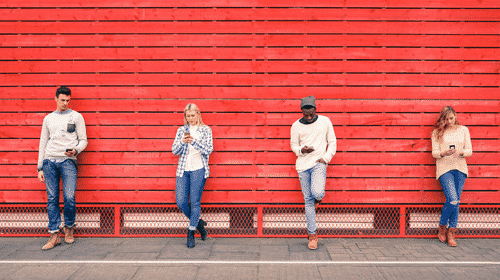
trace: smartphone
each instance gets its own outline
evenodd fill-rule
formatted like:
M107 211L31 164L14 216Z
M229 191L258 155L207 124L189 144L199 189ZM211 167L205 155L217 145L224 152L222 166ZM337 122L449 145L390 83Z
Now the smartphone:
M66 152L70 152L74 149L66 149Z
M450 144L449 149L455 149L455 145L451 145Z
M190 132L185 132L184 135L185 136L189 137L190 136Z

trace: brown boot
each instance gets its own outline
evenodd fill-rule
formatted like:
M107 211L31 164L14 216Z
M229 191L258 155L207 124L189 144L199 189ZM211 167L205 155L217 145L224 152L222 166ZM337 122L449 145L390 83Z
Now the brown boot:
M51 235L48 241L42 248L42 250L49 250L56 246L61 244L60 238L59 236L59 232L55 232L57 233L51 233Z
M447 227L439 224L438 233L438 237L441 242L446 243L447 241Z
M312 250L316 250L318 247L318 239L317 234L309 234L308 237L309 242L308 244L308 248Z
M448 240L448 245L452 247L456 247L457 245L455 238L455 237L457 230L456 228L451 228L451 226L448 230L447 238Z
M315 199L315 208L317 208L322 201L322 200Z
M70 228L66 227L63 228L65 235L65 243L69 244L74 243L74 236L73 238L74 227Z

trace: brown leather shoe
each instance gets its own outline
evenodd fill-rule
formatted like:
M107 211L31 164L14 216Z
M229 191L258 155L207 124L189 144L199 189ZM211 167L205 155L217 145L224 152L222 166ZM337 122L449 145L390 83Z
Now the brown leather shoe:
M308 237L309 242L308 244L308 248L312 250L316 250L318 247L318 239L317 234L309 234Z
M73 238L74 227L71 228L65 227L62 229L64 230L65 238L65 243L72 244L70 243L74 243L74 236Z
M315 199L315 208L317 208L321 202L323 200L319 200Z
M449 228L448 231L447 237L448 241L448 245L452 247L456 247L457 245L455 238L455 237L457 230L456 228Z
M447 234L448 232L447 227L439 224L438 233L438 237L441 242L446 243L447 241Z
M51 235L48 241L42 248L42 250L49 250L56 246L61 244L60 238L59 236L59 232L55 232L57 233L51 233Z

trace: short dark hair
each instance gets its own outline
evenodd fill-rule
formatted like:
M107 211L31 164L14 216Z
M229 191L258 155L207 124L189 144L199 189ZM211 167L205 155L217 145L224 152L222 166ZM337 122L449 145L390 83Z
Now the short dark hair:
M66 95L71 96L71 91L68 87L64 86L59 87L56 91L56 98L58 98L60 94L62 94Z

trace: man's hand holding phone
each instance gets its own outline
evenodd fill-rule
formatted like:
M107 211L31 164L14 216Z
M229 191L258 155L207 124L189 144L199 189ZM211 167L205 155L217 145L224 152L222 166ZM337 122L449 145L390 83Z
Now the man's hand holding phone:
M314 151L315 150L313 146L305 146L301 149L301 153L304 154L310 153Z
M66 149L65 155L71 157L72 157L76 155L76 150L74 149Z

